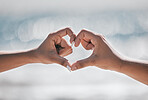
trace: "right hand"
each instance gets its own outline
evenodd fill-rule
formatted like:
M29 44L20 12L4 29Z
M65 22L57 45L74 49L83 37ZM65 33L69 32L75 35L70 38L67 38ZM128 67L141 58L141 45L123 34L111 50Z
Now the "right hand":
M81 30L81 31L77 36L75 40L75 47L79 46L80 42L81 43L83 47L87 50L89 50L93 49L93 52L91 56L85 59L77 61L77 62L72 65L72 70L76 70L79 69L89 66L96 66L103 69L115 70L117 70L115 71L120 70L121 59L118 56L115 52L109 45L102 35L97 35L92 32L85 30Z

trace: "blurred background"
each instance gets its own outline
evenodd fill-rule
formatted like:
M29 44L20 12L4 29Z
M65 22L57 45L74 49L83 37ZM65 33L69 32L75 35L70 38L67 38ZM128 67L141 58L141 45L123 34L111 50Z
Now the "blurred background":
M112 47L125 57L132 59L148 61L148 0L0 0L0 51L17 51L28 50L39 46L49 33L53 32L66 27L71 27L76 34L82 29L87 29L100 34L103 34ZM105 70L100 69L93 66L78 70L74 72L70 72L65 68L59 65L55 64L48 65L40 64L28 64L12 70L6 72L0 73L0 100L148 100L148 87L145 85L123 74L117 72ZM78 48L73 47L73 53L66 57L71 64L78 60L88 57L92 52L84 50L82 46L76 47ZM66 35L65 39L69 42L69 37Z

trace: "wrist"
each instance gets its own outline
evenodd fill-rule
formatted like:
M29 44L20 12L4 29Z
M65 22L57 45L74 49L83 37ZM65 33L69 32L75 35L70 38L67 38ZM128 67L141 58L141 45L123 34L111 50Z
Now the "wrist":
M119 57L115 57L113 61L111 61L111 64L109 68L111 69L109 70L118 71L116 72L121 72L121 69L123 65L124 60L123 59Z
M40 63L40 61L37 55L38 55L37 52L37 50L35 49L31 50L26 52L26 53L29 60L29 63Z
M118 68L114 71L121 72L122 66L123 68L124 60L120 58L118 58L117 64L116 68Z

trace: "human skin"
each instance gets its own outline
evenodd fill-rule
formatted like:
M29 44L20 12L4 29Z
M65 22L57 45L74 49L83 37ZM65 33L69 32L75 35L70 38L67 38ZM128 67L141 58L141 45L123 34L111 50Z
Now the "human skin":
M32 50L20 52L10 53L0 53L0 72L6 71L23 65L31 63L38 63L49 64L56 63L66 67L68 65L70 66L67 59L63 58L63 57L68 55L72 53L72 49L62 37L68 35L69 35L70 39L70 43L72 43L74 40L76 36L75 35L70 28L65 28L53 33L49 34L47 38L44 41L39 47Z
M97 35L92 32L91 32L87 30L81 30L79 34L77 36L75 40L75 46L77 47L81 43L83 47L87 50L89 50L93 49L93 52L90 57L89 57L85 59L80 60L74 63L71 68L72 68L73 71L76 70L89 66L95 66L103 69L116 71L122 73L123 73L143 83L148 85L148 63L142 62L140 62L128 60L119 55L109 44L102 35L97 34Z

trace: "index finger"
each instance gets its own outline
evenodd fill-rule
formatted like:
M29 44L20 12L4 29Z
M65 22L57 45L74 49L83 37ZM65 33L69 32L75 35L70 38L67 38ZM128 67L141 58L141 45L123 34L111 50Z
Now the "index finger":
M85 30L81 30L77 37L76 37L75 41L75 45L76 47L79 46L80 43L82 39L86 38L92 40L91 42L93 42L93 40L94 40L96 35L89 31Z
M68 35L70 38L70 43L71 43L75 40L76 36L70 28L66 28L62 29L56 32L57 35L61 37Z

